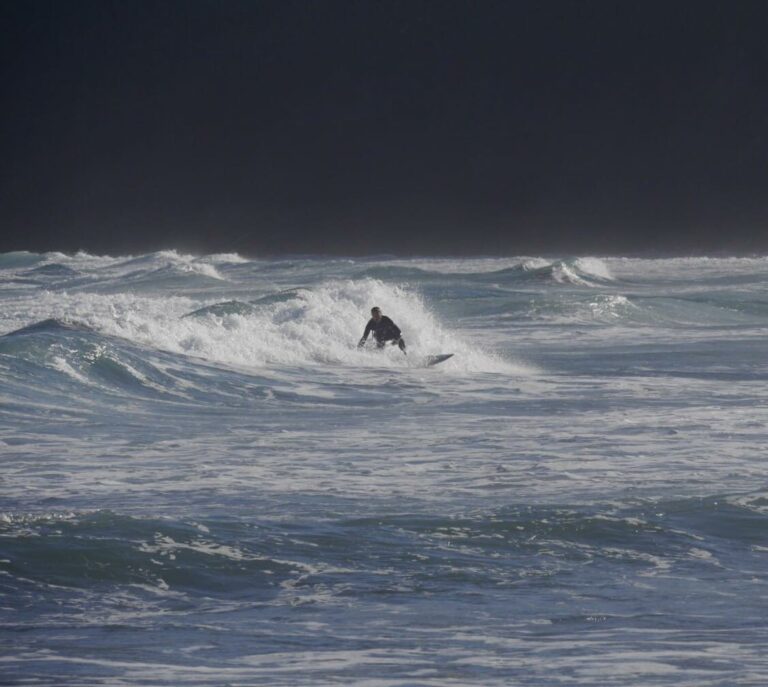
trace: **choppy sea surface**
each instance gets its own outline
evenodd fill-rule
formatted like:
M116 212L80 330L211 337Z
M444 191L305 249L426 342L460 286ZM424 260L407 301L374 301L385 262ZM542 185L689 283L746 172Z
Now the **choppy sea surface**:
M131 257L14 253L0 257L0 683L48 685L628 685L768 685L768 258L708 259L561 258L249 260L234 254L197 257L171 251ZM402 329L409 351L356 349L372 305L379 305ZM442 365L425 367L425 355L455 353Z

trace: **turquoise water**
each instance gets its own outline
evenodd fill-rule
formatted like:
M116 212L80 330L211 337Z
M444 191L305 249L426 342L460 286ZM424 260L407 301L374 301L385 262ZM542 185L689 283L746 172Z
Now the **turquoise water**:
M170 251L135 257L17 253L0 255L0 592L0 682L58 685L762 685L768 681L768 479L764 447L768 438L768 259L489 258L485 259L248 260L236 255L190 256ZM409 353L355 348L372 305L379 305L403 330ZM442 365L425 367L425 357L437 353L456 353Z

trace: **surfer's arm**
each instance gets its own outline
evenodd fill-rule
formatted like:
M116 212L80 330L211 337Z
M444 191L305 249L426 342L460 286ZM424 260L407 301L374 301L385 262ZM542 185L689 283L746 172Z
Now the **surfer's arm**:
M369 321L359 342L357 347L362 347L365 343L370 332L373 326L372 324L372 320Z

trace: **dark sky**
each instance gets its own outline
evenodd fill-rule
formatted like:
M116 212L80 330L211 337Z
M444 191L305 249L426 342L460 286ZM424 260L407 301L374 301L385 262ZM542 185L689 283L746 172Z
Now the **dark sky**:
M356 254L768 252L768 1L652 1L326 0L224 1L0 0L0 250L78 250L118 253L173 247L194 251L237 250L250 255L287 252Z

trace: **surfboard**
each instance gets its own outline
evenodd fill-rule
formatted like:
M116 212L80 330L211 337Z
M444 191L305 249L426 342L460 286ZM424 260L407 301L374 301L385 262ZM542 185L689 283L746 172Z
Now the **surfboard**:
M425 366L432 366L440 363L451 358L455 354L440 354L438 355L431 355L426 357L425 362Z

